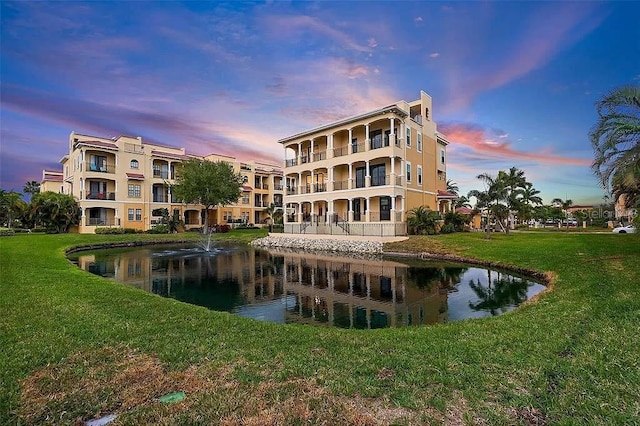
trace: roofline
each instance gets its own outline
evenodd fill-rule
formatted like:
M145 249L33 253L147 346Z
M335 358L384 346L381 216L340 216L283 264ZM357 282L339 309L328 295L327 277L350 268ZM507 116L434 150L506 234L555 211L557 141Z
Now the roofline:
M441 133L437 132L436 131L436 136L437 142L444 144L445 146L450 144L450 143L446 138L446 136Z
M288 137L278 140L278 143L284 144L285 143L299 138L308 135L316 133L335 127L358 121L367 118L391 112L398 114L404 118L410 114L408 113L396 105L394 104L359 115L348 117L344 119L336 121Z

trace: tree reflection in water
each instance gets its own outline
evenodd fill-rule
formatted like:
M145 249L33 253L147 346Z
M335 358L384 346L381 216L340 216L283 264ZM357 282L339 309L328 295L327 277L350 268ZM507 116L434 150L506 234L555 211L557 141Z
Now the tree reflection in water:
M484 311L489 312L494 316L503 313L527 300L527 292L530 284L526 280L498 273L497 278L491 280L491 274L489 273L488 285L486 287L481 283L480 279L469 281L469 286L474 292L480 300L476 303L469 302L469 307L475 311Z

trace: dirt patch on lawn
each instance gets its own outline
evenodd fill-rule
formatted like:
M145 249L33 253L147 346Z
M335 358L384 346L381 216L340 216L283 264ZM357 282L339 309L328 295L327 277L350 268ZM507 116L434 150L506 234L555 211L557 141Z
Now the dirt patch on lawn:
M385 397L375 399L358 396L338 396L316 382L314 378L291 378L278 381L266 374L263 381L243 383L236 378L241 370L247 367L246 361L240 360L233 365L217 368L208 365L192 366L183 371L171 370L156 357L125 347L108 347L98 351L74 354L56 364L39 369L22 381L20 404L15 413L24 424L63 424L82 425L87 421L116 413L117 417L110 425L129 424L169 424L211 423L225 425L284 425L301 423L320 424L381 425L398 424L417 425L424 424L425 418L444 420L437 411L412 410L396 406ZM169 404L162 404L158 398L174 392L183 392L187 395L183 400ZM380 374L385 377L392 372L385 371Z

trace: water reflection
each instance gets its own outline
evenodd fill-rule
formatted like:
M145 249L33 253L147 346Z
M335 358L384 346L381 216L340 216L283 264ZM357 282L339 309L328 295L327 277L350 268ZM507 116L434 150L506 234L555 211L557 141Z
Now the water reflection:
M116 251L110 250L72 256L72 260L85 270L164 296L213 309L280 323L297 323L348 328L375 328L419 325L492 315L508 311L543 289L542 285L503 273L465 266L374 258L359 258L340 255L257 250L246 246L230 246L207 252L192 248L166 247L150 247Z

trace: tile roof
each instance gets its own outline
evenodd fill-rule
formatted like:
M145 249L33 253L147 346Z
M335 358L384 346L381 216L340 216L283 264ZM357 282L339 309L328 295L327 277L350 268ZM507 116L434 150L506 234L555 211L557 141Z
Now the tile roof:
M144 180L144 176L143 174L135 173L129 173L127 172L126 174L129 179L133 179Z
M439 190L437 192L438 197L445 198L457 198L459 197L455 194L447 191Z

